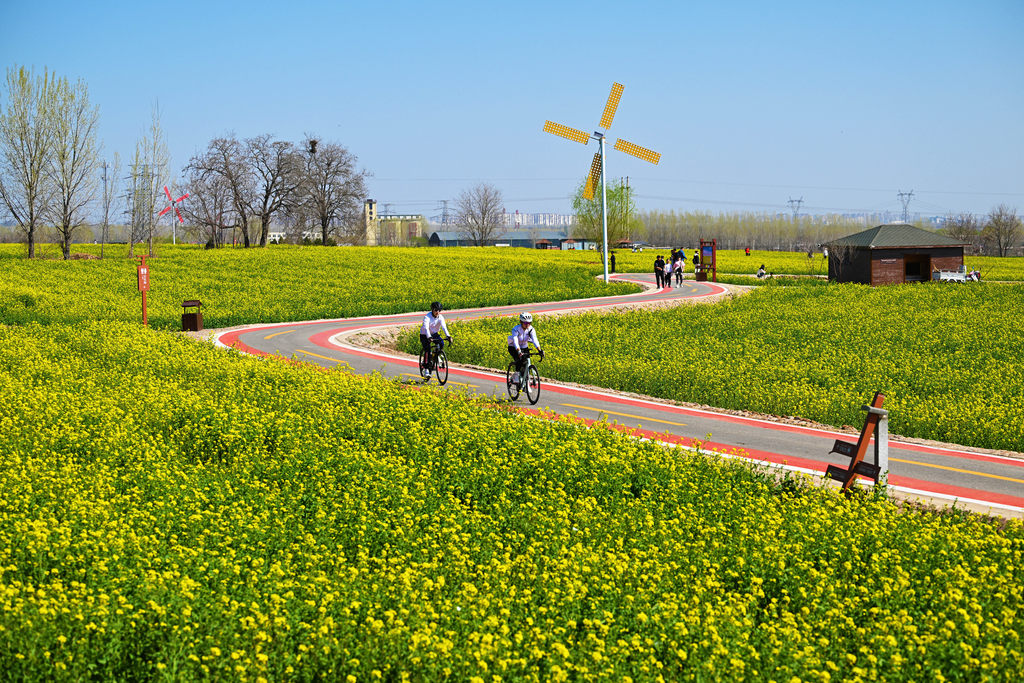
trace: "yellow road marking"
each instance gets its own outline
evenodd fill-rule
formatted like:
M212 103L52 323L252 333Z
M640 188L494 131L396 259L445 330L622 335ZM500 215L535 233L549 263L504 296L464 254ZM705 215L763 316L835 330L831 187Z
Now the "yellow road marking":
M292 332L295 329L290 329L288 330L287 330L271 334L264 337L265 340L270 339L274 337Z
M648 417L644 417L628 414L615 412L602 409L573 404L567 404L563 403L562 406L593 411L606 414L631 418L643 422L654 422L678 426L687 426L683 423L664 420Z
M464 387L473 388L480 388L479 385L465 383L453 381L448 381L446 384ZM399 376L403 377L407 377L423 381L424 379L421 375L410 373L400 373ZM434 377L433 372L430 377Z
M342 360L321 355L311 352L299 349L298 352L301 353L319 358L330 361L339 363L343 362Z
M972 475L1002 480L1024 484L1024 480L998 475L940 465L927 463L916 461L890 458L890 462L897 462L925 467L940 469L950 471Z

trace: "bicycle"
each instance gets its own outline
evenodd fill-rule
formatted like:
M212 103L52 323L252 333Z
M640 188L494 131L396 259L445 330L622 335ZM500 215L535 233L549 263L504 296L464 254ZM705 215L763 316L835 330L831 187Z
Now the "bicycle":
M431 338L431 344L428 358L428 352L421 351L419 358L419 369L421 377L426 381L428 381L432 370L437 378L440 385L444 385L447 381L448 377L448 362L446 354L444 350L444 340L438 336ZM453 343L449 336L448 341L449 346Z
M526 360L523 370L520 376L521 382L512 381L516 370L516 361L511 361L507 367L506 378L507 390L512 401L517 400L522 389L522 379L526 378L525 387L526 395L531 405L537 403L539 399L541 382L537 368L531 361L531 357L537 354L527 349L524 353Z

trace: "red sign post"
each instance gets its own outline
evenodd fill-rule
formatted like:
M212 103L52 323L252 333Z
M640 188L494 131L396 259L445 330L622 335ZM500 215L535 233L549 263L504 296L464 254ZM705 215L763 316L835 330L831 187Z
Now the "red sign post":
M143 324L148 326L147 303L147 293L150 288L148 267L146 264L146 256L144 255L139 257L141 261L137 268L138 284L138 289L142 294L143 316Z

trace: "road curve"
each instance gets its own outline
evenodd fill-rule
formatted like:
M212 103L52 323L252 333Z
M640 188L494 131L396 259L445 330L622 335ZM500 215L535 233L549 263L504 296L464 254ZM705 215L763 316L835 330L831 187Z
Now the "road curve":
M705 448L787 469L821 475L829 464L848 465L849 459L829 452L837 438L855 442L857 435L675 405L656 399L621 395L605 389L571 386L544 379L539 406L556 413L575 414L586 421L608 420L652 439L688 447L699 441ZM901 494L958 501L994 514L1020 516L1024 513L1024 460L990 454L955 446L927 446L894 439L890 440L890 485ZM354 346L344 340L355 333L399 325L418 325L424 313L416 313L254 326L218 333L216 343L256 355L292 357L327 367L345 363L358 373L379 372L412 383L420 384L416 358ZM655 289L650 274L626 274L612 277L645 285L648 289L636 294L556 302L446 311L445 316L450 322L516 314L523 309L549 314L600 309L639 303L713 297L727 291L719 284L685 281L680 287ZM452 365L447 387L489 394L507 400L504 373ZM524 396L517 401L529 410Z

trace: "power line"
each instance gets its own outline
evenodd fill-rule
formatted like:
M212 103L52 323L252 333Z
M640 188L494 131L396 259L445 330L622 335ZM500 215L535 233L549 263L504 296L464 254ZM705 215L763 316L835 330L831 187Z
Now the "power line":
M742 183L723 181L712 181L672 178L636 177L637 181L664 182L719 186L748 187L776 189L791 189L872 192L890 192L891 188L852 187L844 186L814 186L791 184ZM481 178L459 177L413 177L407 178L385 177L373 177L373 182L472 182L486 181L491 182L559 182L578 181L577 177L499 177ZM1019 197L1024 196L1024 192L998 192L963 190L925 190L917 189L915 194L936 194Z

